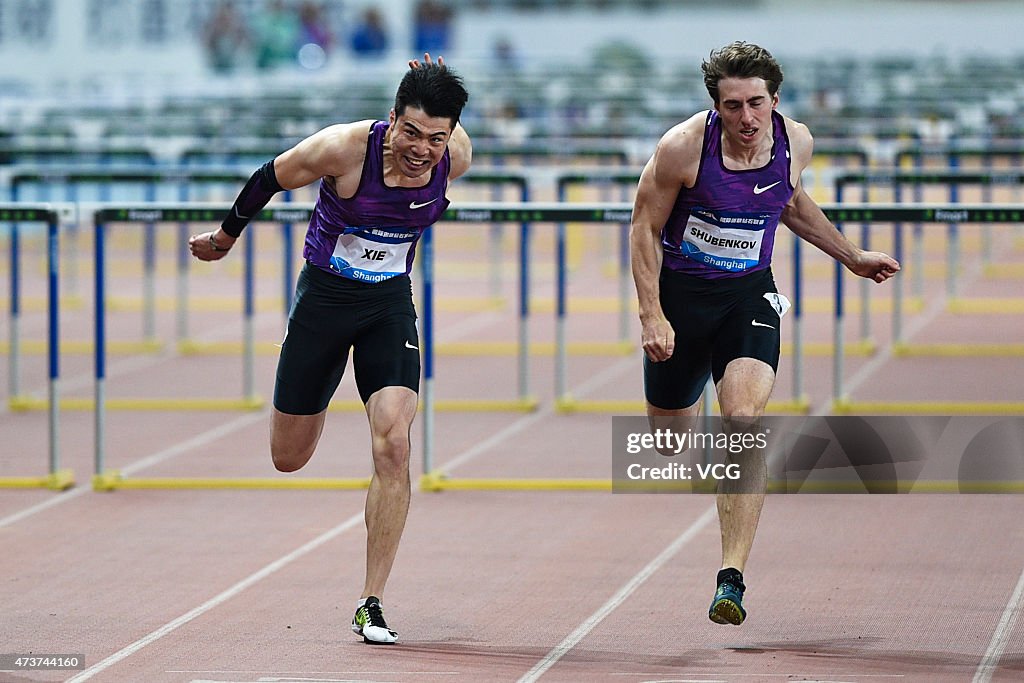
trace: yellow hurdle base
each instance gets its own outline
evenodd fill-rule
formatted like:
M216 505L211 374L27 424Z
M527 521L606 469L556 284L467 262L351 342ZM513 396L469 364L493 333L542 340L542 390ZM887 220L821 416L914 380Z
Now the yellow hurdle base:
M453 399L436 400L434 404L434 412L535 412L539 407L540 403L538 399L531 397L520 399L499 399L495 400ZM329 412L362 412L366 409L360 400L337 400L330 403L328 408ZM421 400L418 409L422 412L423 404Z
M977 402L905 401L884 402L880 401L856 401L842 400L833 402L832 410L835 414L884 415L1024 415L1024 402L999 402L981 401Z
M1011 314L1024 314L1024 298L1019 299L1009 298L955 298L949 300L947 304L947 311L952 313L969 314L992 314L996 315Z
M607 479L515 479L449 478L442 473L423 474L420 480L420 490L434 492L446 490L461 490L494 491L498 490L515 491L612 491L612 481Z
M238 341L204 342L186 339L178 342L177 347L178 353L185 356L212 355L240 355L244 350L244 344ZM262 355L280 355L281 344L273 342L254 342L253 346L255 354Z
M519 354L519 345L515 342L493 341L479 341L477 342L452 342L437 344L435 350L438 355L469 356L513 356ZM567 355L595 356L616 355L628 355L639 349L636 343L629 341L608 342L570 342L566 344ZM529 355L553 356L556 350L554 342L534 342L529 345Z
M73 470L60 470L49 475L30 477L0 477L0 488L44 488L52 490L67 490L75 485Z
M108 341L105 346L107 353L114 355L131 355L161 353L165 347L162 341L154 340L139 340L137 341ZM60 340L59 345L59 352L65 354L78 355L94 354L95 345L92 341L80 340ZM48 343L43 340L24 340L19 343L20 352L27 355L43 355L48 353ZM7 354L10 350L10 342L0 342L0 353Z
M356 490L369 488L370 478L335 479L331 478L149 478L124 478L118 470L92 476L93 489L97 491L111 491L121 489L198 490Z
M625 415L646 415L646 405L643 401L627 400L577 400L568 396L556 400L555 405L556 411L563 414L580 413L595 413ZM810 409L810 402L805 398L788 401L769 401L765 410L766 414L807 414ZM715 411L720 411L720 407L715 403Z
M107 399L104 403L105 409L112 411L251 411L263 409L265 401L259 397L237 399L215 398L131 398ZM9 410L21 412L46 410L49 406L49 400L22 396L9 398L8 404ZM73 411L91 411L95 409L95 400L90 398L64 398L59 400L59 409Z
M997 264L989 263L984 266L983 270L983 274L987 277L999 279L1009 279L1024 278L1024 264L1016 263L1001 263Z
M773 494L810 494L907 493L924 494L973 493L1024 493L1024 481L962 481L945 480L899 481L812 481L793 482L772 479L767 484L767 492ZM620 482L616 487L610 479L518 479L450 478L441 472L422 475L419 488L426 492L439 492L449 490L474 491L590 491L627 493L630 486L628 482ZM665 482L663 486L652 487L651 481L636 486L640 491L672 493L713 494L717 488L715 482Z
M822 481L812 480L801 482L788 482L781 480L771 480L768 484L768 493L853 494L861 493L918 494L983 493L1017 493L1024 492L1024 481L1004 481L906 480L874 480L866 482L858 481Z
M956 343L910 344L901 342L893 345L894 356L909 357L1019 357L1024 356L1024 344L1016 343Z
M878 346L871 339L844 343L842 347L844 355L852 357L863 357L875 355ZM832 357L834 353L834 344L827 342L803 342L803 355L808 356ZM789 342L782 344L780 352L785 355L793 355L793 345Z

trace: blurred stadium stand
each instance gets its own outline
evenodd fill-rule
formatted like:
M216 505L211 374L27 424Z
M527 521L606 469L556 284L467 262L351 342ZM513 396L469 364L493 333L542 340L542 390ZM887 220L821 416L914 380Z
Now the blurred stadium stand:
M604 0L447 0L452 40L444 55L466 75L473 96L464 121L476 137L519 143L540 137L653 140L675 123L710 104L700 78L700 55L734 38L763 43L781 59L786 73L782 111L809 124L817 138L855 141L899 139L941 142L951 139L1004 139L1022 136L1024 49L1003 34L1024 23L1024 5L1017 0L884 2L867 0L854 11L833 0L624 1ZM279 0L281 7L297 15L305 4L317 6L321 28L333 37L322 64L303 63L300 57L275 68L261 69L249 55L228 74L215 71L204 54L203 31L222 4L221 0L0 0L0 160L11 162L14 148L66 147L94 154L103 149L151 144L155 158L177 158L202 138L207 149L229 149L244 137L282 146L333 122L384 116L389 109L396 82L411 51L418 0L380 3L394 38L385 56L371 61L355 59L345 37L369 3L358 0ZM229 5L252 31L273 3L262 0L232 0ZM905 22L906 41L891 41L889 36ZM560 40L548 40L540 27L556 32ZM834 32L845 31L847 39L837 44Z

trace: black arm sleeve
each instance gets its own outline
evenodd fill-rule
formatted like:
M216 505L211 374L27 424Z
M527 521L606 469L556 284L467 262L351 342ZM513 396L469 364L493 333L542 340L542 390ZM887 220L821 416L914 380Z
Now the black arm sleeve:
M274 160L272 159L257 170L250 178L237 197L228 215L222 222L221 226L225 233L233 237L237 238L248 223L270 200L274 194L283 190L277 180L274 168Z

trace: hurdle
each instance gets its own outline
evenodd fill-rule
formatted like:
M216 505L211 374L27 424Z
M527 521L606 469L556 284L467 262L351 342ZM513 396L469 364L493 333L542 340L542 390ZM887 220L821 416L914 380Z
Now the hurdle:
M632 210L632 203L603 203L585 204L535 203L520 205L482 206L470 207L462 204L457 209L485 213L488 219L521 220L525 218L533 222L554 223L558 227L570 222L589 223L629 223ZM424 449L424 472L420 480L420 490L435 492L447 490L612 491L611 479L542 479L460 478L451 476L442 469L434 469L432 441ZM584 401L574 399L567 391L566 355L563 334L560 338L562 347L556 354L556 379L555 408L557 413L591 412L629 414L644 414L644 401ZM770 402L768 410L774 412L806 412L809 404L803 396L791 402ZM561 309L564 315L565 280L558 286ZM558 241L559 258L564 260L564 231Z
M248 175L236 169L184 169L169 167L141 166L85 166L63 169L14 166L4 170L4 177L9 184L12 200L19 201L26 185L64 186L69 189L69 200L77 200L71 193L72 189L87 183L98 183L105 187L115 183L144 185L144 201L153 202L156 198L157 186L179 186L179 199L187 200L187 187L196 184L239 183L247 179ZM130 353L160 351L164 346L155 336L155 271L156 267L155 224L147 221L143 235L143 339L138 342L120 342L110 344L113 350ZM67 340L62 349L70 353L87 353L91 351L87 343ZM186 277L181 268L187 268L187 260L179 259L179 278ZM183 284L178 291L187 291ZM184 328L180 321L179 330ZM186 342L179 339L179 345Z
M985 196L990 198L993 187L1024 187L1024 173L963 171L954 169L934 172L913 172L899 171L846 173L837 175L835 188L838 204L843 202L845 187L852 185L866 186L878 184L891 185L896 205L902 204L902 188L911 183L915 189L915 197L920 197L920 187L930 185L946 185L949 189L950 202L945 211L952 218L947 222L946 279L947 308L952 312L965 313L1005 313L1023 309L1013 300L976 300L959 298L957 288L957 274L960 268L959 225L963 222L972 222L959 219L959 188L963 185L976 185L988 190ZM903 285L900 281L894 290L893 308L894 352L899 355L938 356L975 355L1024 356L1024 344L961 345L939 344L915 345L905 343L902 338ZM924 243L923 222L915 222L913 234L912 277L919 305L923 299ZM988 235L991 221L981 221L984 235ZM895 233L902 236L902 226L897 226ZM984 202L981 206L996 206Z
M108 470L106 466L106 412L108 408L159 410L203 409L240 409L253 410L263 407L263 401L253 391L254 337L253 323L254 299L253 277L254 271L255 229L247 230L242 240L244 248L243 343L243 396L241 400L223 399L133 399L108 400L106 394L105 326L106 322L105 285L105 231L108 224L140 221L193 223L218 222L230 208L229 204L206 205L184 204L180 205L94 206L93 220L95 232L95 291L96 339L94 400L90 402L94 412L94 467L92 486L94 490L108 492L123 489L366 489L370 479L276 478L144 478L126 477L119 470ZM263 209L253 222L282 222L300 218L308 219L313 206L296 207L284 209Z
M107 408L112 406L130 409L133 403L141 403L136 409L224 408L233 406L231 401L202 400L193 402L129 399L113 401L106 398L104 340L105 336L104 275L104 226L114 222L138 222L143 218L159 222L209 222L218 220L231 207L227 204L211 205L178 205L94 206L94 225L96 232L96 327L95 400L88 403L95 409L95 431L93 489L101 491L124 489L230 489L249 488L272 489L360 489L369 486L369 479L192 478L127 478L119 471L106 469L105 425ZM520 366L519 397L509 400L436 400L434 389L433 292L434 283L432 230L427 230L421 239L419 260L424 282L423 341L425 371L422 403L425 463L432 463L433 417L434 411L455 411L462 412L535 410L539 404L536 399L522 393L528 388L522 376L530 371L523 362ZM462 206L447 209L442 221L469 222L513 222L525 227L536 215L520 210L496 210L492 204ZM245 325L246 344L244 357L246 391L250 391L253 354L251 315L254 307L251 290L253 229L245 235L247 280L245 310L250 319ZM309 205L294 205L285 209L263 209L253 222L280 222L284 220L308 220L313 207ZM333 401L329 407L331 411L364 409L360 401ZM260 407L248 393L241 406L248 408ZM521 248L528 251L528 239L522 239ZM521 314L529 311L523 306ZM528 346L521 341L520 348Z
M64 490L74 485L74 473L60 468L59 428L59 227L63 219L73 216L70 207L47 204L32 205L24 204L0 204L0 222L11 222L11 283L10 376L12 384L9 402L13 410L20 409L20 404L25 398L20 396L18 356L15 352L19 343L20 313L19 291L20 287L18 222L44 223L47 231L48 361L48 474L38 477L0 477L0 488L48 488L54 490Z
M903 250L902 224L906 222L959 224L968 223L995 224L1024 223L1024 204L1008 205L924 204L874 204L861 207L846 205L822 206L827 216L841 229L844 222L881 222L893 224L894 240L894 257L901 261ZM972 402L850 401L844 390L844 359L842 351L843 325L843 266L837 262L835 266L835 301L834 334L836 353L833 358L833 385L832 410L838 414L1024 414L1024 402ZM976 355L976 345L948 345L948 353L939 355ZM899 276L893 282L894 316L900 315L901 285ZM900 355L900 347L906 348L894 325L894 354ZM1006 350L1015 352L1015 346Z
M492 188L491 202L500 202L503 198L501 192L505 186L517 191L519 202L528 202L531 198L530 180L525 174L495 168L483 170L472 170L457 179L458 185L484 185ZM500 310L503 303L501 292L502 280L501 223L494 223L490 225L489 238L490 291L489 300L485 300L482 306L472 300L459 301L458 309L463 310ZM508 352L504 345L474 343L474 344L439 345L438 353L465 355L502 355ZM520 241L528 238L521 226Z
M106 313L105 281L106 261L105 235L108 225L130 223L218 223L230 208L230 204L199 204L195 203L151 204L103 204L87 205L92 212L95 235L96 304L96 383L102 388L107 344L105 329ZM103 401L102 407L92 401L78 401L68 404L69 408L87 409L108 407L117 410L191 410L195 409L254 410L264 407L264 400L255 394L253 377L256 346L254 335L255 291L255 230L249 230L242 238L243 250L243 283L242 312L243 336L241 344L243 384L241 399L214 398L200 399L161 399L129 398ZM268 222L279 224L310 220L312 205L285 205L280 207L264 208L252 223ZM195 353L199 342L185 342L183 354ZM179 309L186 306L186 301L179 301Z
M981 170L987 173L993 171L994 162L998 159L1008 162L1011 168L1020 168L1024 153L1024 145L1015 140L989 140L985 141L967 140L955 140L943 145L917 145L900 150L896 156L896 168L901 168L909 161L917 172L926 172L925 163L927 159L936 158L944 160L948 169L967 169L969 159L979 159ZM1000 269L992 266L992 246L989 232L985 230L982 234L982 256L986 274L991 275L1000 274ZM982 188L981 203L989 203L993 201L991 184L984 184ZM1021 186L1015 184L1013 202L1021 201ZM920 186L914 186L914 202L922 202Z
M635 341L631 339L631 324L633 317L631 290L632 286L629 249L629 230L631 215L631 209L623 215L623 220L619 225L619 242L617 252L616 267L618 282L618 294L619 340L611 343L594 342L571 344L565 342L566 307L567 241L567 229L565 223L558 223L556 227L557 278L556 287L556 347L565 353L588 354L610 354L627 355L636 349ZM642 169L597 169L577 170L561 173L556 177L556 195L559 203L567 203L569 191L574 186L602 185L624 188L637 187Z
M423 437L423 472L418 485L422 491L464 490L611 490L611 482L600 479L480 479L450 478L445 471L434 468L434 435L433 416L435 409L433 382L433 360L432 293L431 284L426 284L424 300L425 310L423 332L425 379L423 393L424 412ZM596 204L585 207L575 207L562 204L533 202L518 204L463 204L450 208L445 217L446 221L452 219L484 222L557 223L567 221L594 222L621 222L621 211L630 212L630 204ZM423 249L421 253L426 283L431 283L433 279L431 273L433 258L432 238L427 230L421 242ZM609 211L614 212L609 217L604 214Z

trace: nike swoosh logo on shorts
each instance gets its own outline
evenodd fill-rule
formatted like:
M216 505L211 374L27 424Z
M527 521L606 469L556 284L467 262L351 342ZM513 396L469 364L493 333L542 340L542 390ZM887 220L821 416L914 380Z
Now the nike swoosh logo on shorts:
M780 183L782 181L777 181L765 187L761 187L756 183L753 189L753 194L758 195L772 188Z
M775 329L775 327L767 324L759 322L755 319L751 322L752 326L763 327L772 328L770 329Z
M416 350L418 350L418 346L412 345L407 339L405 342L405 348Z
M430 200L426 202L420 203L414 201L409 204L409 209L416 209L421 208L428 205L432 203L438 199L436 196L435 198Z

